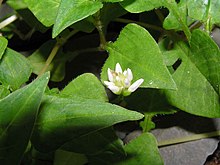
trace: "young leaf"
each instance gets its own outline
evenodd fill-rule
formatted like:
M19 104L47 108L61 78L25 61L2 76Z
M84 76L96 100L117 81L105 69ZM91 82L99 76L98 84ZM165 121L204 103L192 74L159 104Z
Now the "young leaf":
M66 28L71 25L91 15L96 13L99 9L101 9L103 5L102 4L100 1L80 0L69 1L67 0L61 0L59 9L57 15L55 23L53 29L52 37L54 38L61 32Z
M220 110L219 97L213 87L206 78L198 69L192 61L187 57L189 50L189 48L184 45L180 43L178 43L178 47L175 47L175 49L179 49L182 51L181 56L182 62L175 72L174 71L173 77L177 85L178 90L174 91L175 90L166 90L167 99L171 104L171 105L175 106L180 109L189 113L201 116L215 118L220 117ZM208 69L206 65L205 64L206 69Z
M140 78L145 79L141 87L150 88L176 89L176 85L171 76L163 61L162 55L157 44L150 34L143 28L135 24L128 24L121 32L117 40L112 44L108 45L107 49L108 49L110 56L106 61L103 67L101 75L102 81L107 80L107 68L114 69L116 64L116 63L120 63L123 70L130 68L132 71L134 77L134 81Z
M1 36L0 37L0 59L1 59L5 51L5 50L7 47L8 42L7 39Z
M10 90L11 89L14 90L18 89L21 85L27 81L31 73L31 68L29 63L27 59L23 56L17 52L16 52L11 49L7 48L4 55L0 62L0 81L4 86L8 86Z
M27 146L36 118L43 94L49 79L49 74L47 73L41 77L25 87L18 90L9 95L0 101L0 164L19 164L22 156Z
M56 17L59 5L61 0L37 0L39 1L33 0L24 0L28 7L33 13L41 23L47 27L49 27L54 24Z
M104 87L95 75L94 75L90 73L86 73L82 75L81 75L69 83L61 92L61 96L65 96L69 98L74 97L80 97L86 99L93 99L105 102L105 101L109 101L108 100Z
M219 95L220 93L220 52L219 48L216 44L212 39L211 37L201 30L194 30L192 34L192 35L190 43L191 47L190 51L189 56L191 60L196 66L199 70L206 78L210 83Z
M123 121L133 120L137 120L142 119L143 115L137 112L131 111L118 106L103 102L94 100L87 99L73 98L70 99L51 96L46 96L42 104L41 109L36 125L32 139L34 145L38 150L47 152L52 151L58 148L68 142L74 139L87 135L91 133L110 126Z

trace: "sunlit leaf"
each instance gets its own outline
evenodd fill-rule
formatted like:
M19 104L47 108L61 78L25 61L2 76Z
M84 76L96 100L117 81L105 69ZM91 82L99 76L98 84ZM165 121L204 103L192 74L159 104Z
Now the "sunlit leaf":
M28 7L38 19L39 21L47 27L48 27L54 24L56 17L57 13L60 3L61 0L37 0L39 1L33 0L24 0Z
M120 63L123 70L129 68L132 70L134 81L140 78L145 79L141 87L150 88L176 89L176 85L171 76L163 61L162 55L159 48L157 44L150 34L143 28L135 24L129 24L122 30L117 40L112 44L108 45L107 49L110 55L106 61L103 67L101 77L103 81L107 79L107 69L110 68L114 70L116 63Z
M94 75L90 73L86 73L82 75L81 75L72 81L62 90L60 94L69 98L74 97L80 97L86 99L93 99L101 101L105 101L104 102L108 100L104 87L102 84L95 75Z
M53 38L55 37L66 28L71 25L91 15L96 13L99 9L101 9L103 5L102 4L100 1L80 0L68 1L69 0L61 0L55 23L53 29L53 35L52 33Z

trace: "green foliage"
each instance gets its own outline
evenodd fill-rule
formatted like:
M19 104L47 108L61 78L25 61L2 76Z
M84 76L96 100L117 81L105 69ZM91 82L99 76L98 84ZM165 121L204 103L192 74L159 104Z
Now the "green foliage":
M62 95L70 98L73 97L73 98L77 96L85 99L93 99L101 101L108 101L107 94L106 96L105 90L102 84L101 83L93 74L89 73L86 73L78 77L72 81L62 90L60 94ZM84 90L85 89L87 90Z
M136 164L147 165L162 165L163 162L159 153L155 137L148 132L157 127L153 122L157 115L171 114L182 111L199 116L214 118L220 117L220 105L219 101L220 89L220 55L219 48L210 36L213 27L220 24L219 0L97 0L7 0L2 3L7 3L14 11L1 15L0 30L0 164L4 165L15 164L25 164L40 165L46 161L50 165L67 165L71 164L82 165L86 163L93 165L118 164L132 165ZM143 133L125 145L115 132L121 122L133 121L141 127ZM113 95L114 91L124 86L128 90L137 79L144 79L143 84L135 84L130 90L131 95L126 97ZM117 62L121 65L124 73L114 72ZM18 19L13 22L6 18L16 13ZM108 80L112 81L106 86L111 90L106 90L104 86ZM38 77L32 82L34 76ZM111 80L111 74L115 79ZM139 85L141 89L136 89Z
M1 164L18 164L20 161L26 148L33 129L34 123L36 119L38 111L44 91L49 80L49 74L47 73L41 77L25 87L14 92L4 99L0 100L0 126L1 124L0 131L0 160Z
M5 51L5 50L7 47L8 42L6 38L5 40L5 38L0 36L0 59L1 59Z
M118 106L103 102L94 100L77 98L71 99L52 96L45 96L41 107L41 111L39 115L33 135L33 139L32 140L36 148L41 151L48 152L57 149L61 146L70 141L107 127L120 122L130 120L138 120L144 117L143 115L134 111L130 111Z
M8 87L9 89L14 90L18 89L19 87L27 81L31 73L31 68L29 63L27 59L23 56L17 52L9 48L7 48L0 62L0 81L3 85Z
M158 46L155 41L145 29L135 24L129 24L121 31L120 35L117 40L117 41L112 44L109 44L107 48L110 55L102 69L102 81L107 80L107 68L115 69L116 63L120 63L123 69L130 68L135 76L134 79L135 80L142 78L144 79L144 83L140 86L147 88L161 88L176 89L176 85L166 67L163 61L161 53Z

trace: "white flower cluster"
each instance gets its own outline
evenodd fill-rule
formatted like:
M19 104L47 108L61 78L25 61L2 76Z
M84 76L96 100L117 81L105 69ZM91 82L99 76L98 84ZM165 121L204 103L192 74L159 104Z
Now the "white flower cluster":
M129 95L133 92L143 83L144 79L142 79L142 78L136 81L132 84L131 85L132 78L133 80L133 75L131 69L128 68L123 72L121 67L119 63L117 63L115 69L115 71L108 68L108 77L109 81L104 81L104 83L107 87L108 88L114 93L118 95L128 96Z

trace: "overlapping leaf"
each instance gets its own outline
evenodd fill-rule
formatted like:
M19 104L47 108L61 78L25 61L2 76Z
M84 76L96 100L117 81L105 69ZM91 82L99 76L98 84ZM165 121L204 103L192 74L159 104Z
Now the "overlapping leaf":
M69 1L67 0L62 0L60 3L59 9L57 15L54 27L53 28L53 35L52 33L53 38L55 37L62 31L67 27L91 15L96 13L99 9L101 9L103 5L102 4L100 1L80 0Z
M24 0L28 7L38 19L41 23L48 27L53 25L55 21L59 5L60 5L61 0L46 0L48 1L42 0L37 0L39 1L33 0Z
M218 0L188 0L187 3L188 8L188 12L189 16L197 20L200 20L204 22L210 21L211 25L214 24L220 24L220 9L219 11L220 1Z
M47 73L35 81L25 87L14 92L6 97L0 101L0 164L19 164L20 161L29 141L33 128L41 101L46 86L49 79L49 74Z
M199 70L207 79L219 95L220 93L220 88L219 90L220 84L220 51L218 45L216 45L214 41L204 32L200 30L197 30L193 31L192 36L190 43L191 47L190 48L189 56L191 60L196 66Z
M116 63L120 63L123 69L129 68L133 71L134 81L140 78L144 78L144 83L140 86L144 87L153 88L176 89L175 83L163 62L162 55L157 44L150 34L143 28L135 24L129 24L122 30L119 37L118 37L117 41L112 44L108 45L107 49L108 49L110 55L103 67L101 76L103 80L107 80L107 69L110 68L114 70Z
M104 87L102 84L95 75L94 75L90 73L86 73L82 75L81 75L72 81L62 90L60 94L69 98L74 97L80 97L86 99L92 99L102 101L104 102L108 100Z
M64 144L76 138L87 135L98 130L103 129L112 125L124 121L131 120L135 120L142 119L143 115L134 111L130 111L118 106L103 102L94 100L76 98L74 99L63 98L52 96L46 96L42 104L41 108L41 112L39 115L32 140L36 148L42 151L50 151L54 150L58 148Z
M89 161L91 165L98 165L96 164L109 165L113 164L116 165L134 165L138 164L145 165L163 165L163 162L158 150L157 145L156 139L155 138L152 134L148 133L143 133L143 134L135 139L134 139L129 143L124 146L125 152L126 150L127 156L125 157L118 157L118 155L116 155L109 153L104 153L97 156L92 157L92 156L89 157Z
M170 29L177 28L177 26L182 28L188 39L190 39L190 32L187 26L187 21L185 16L184 18L185 12L184 10L179 10L179 9L175 0L158 0L154 1L148 0L126 0L122 2L121 1L121 5L128 11L132 13L139 13L141 12L148 11L161 7L165 7L169 9L171 17L173 17L174 18L170 21L169 19L166 23L165 21L164 27ZM180 25L178 26L177 21ZM184 8L184 4L180 6L183 6Z
M193 60L191 61L188 56L190 51L188 47L183 44L179 43L175 49L179 49L179 52L182 51L181 55L182 62L175 72L174 71L173 77L177 85L178 91L167 90L166 92L167 98L172 105L180 109L189 113L201 116L210 117L220 117L220 111L219 96L218 94L210 83L208 79L209 74L204 76L201 72L195 65L202 66L204 67L203 71L209 69L210 65L206 64L211 62L214 67L219 67L215 64L218 60L218 56L217 59L214 53L210 61L205 58L207 55L202 52L198 55L199 54L192 54L189 56L196 56L198 62L196 65ZM217 70L211 69L213 72L209 75L217 75L220 73L216 73ZM217 50L214 49L211 50L210 55ZM207 42L203 38L199 38L203 42ZM202 49L203 48L198 45L197 50ZM192 41L195 42L195 41L192 37ZM203 64L200 62L203 61Z
M16 52L11 49L7 48L0 62L0 81L3 85L8 87L13 90L14 90L18 89L21 85L27 81L31 73L31 68L28 60L23 56L17 52Z

